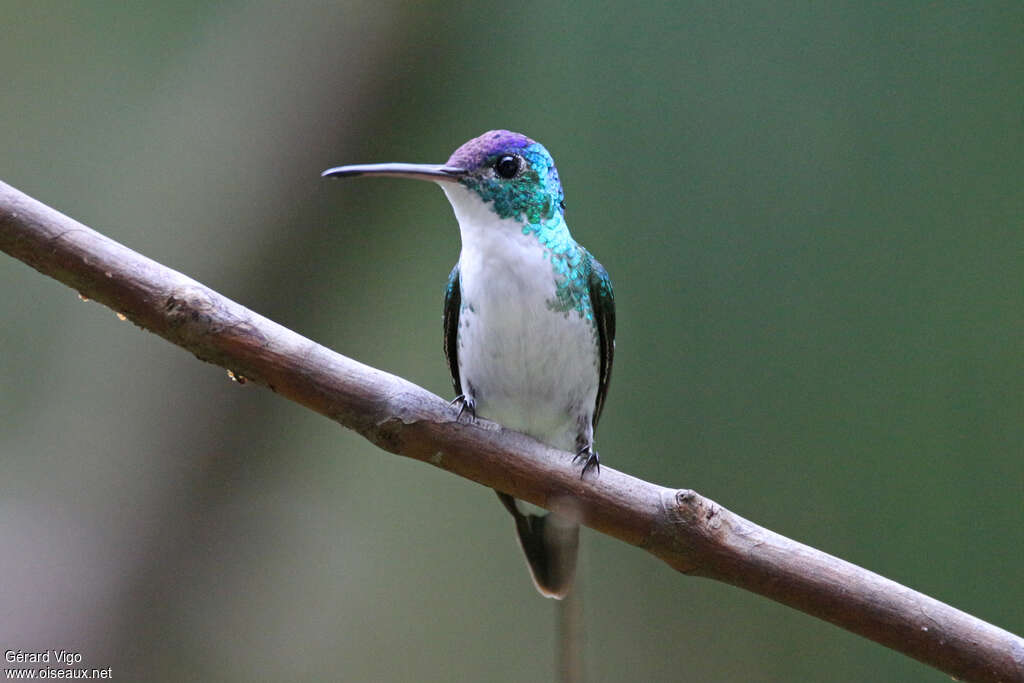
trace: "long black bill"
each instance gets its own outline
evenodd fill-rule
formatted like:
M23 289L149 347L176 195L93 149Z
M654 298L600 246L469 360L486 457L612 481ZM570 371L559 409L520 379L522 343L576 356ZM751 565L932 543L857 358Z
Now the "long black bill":
M441 165L398 163L384 163L380 164L349 165L331 168L322 172L322 177L343 177L367 175L373 175L385 177L400 177L424 180L456 182L467 173L466 169Z

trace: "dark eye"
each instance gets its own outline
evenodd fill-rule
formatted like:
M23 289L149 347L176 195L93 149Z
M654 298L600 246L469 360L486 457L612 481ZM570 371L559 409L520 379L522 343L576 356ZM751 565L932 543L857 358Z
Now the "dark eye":
M513 178L518 172L520 168L520 160L517 156L511 155L504 155L497 160L494 167L498 175L504 178L509 179Z

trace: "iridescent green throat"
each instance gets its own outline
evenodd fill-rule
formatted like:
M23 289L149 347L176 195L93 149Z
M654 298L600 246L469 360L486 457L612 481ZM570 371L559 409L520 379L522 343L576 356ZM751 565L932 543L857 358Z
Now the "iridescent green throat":
M589 295L589 280L591 273L591 255L573 240L564 218L563 191L551 157L542 146L533 143L520 152L529 165L520 175L512 179L489 177L468 176L460 180L461 184L473 191L501 218L515 220L521 224L523 235L533 235L543 249L543 257L551 262L555 279L556 296L547 302L550 310L567 314L576 311L584 319L593 323L593 312ZM486 161L486 165L492 164L498 155Z

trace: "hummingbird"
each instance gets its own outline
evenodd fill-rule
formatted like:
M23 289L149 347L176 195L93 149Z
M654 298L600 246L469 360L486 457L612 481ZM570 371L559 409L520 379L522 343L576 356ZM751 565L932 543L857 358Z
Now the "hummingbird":
M591 471L599 475L600 463L593 436L607 396L614 352L615 314L612 284L606 269L571 236L565 219L564 193L553 159L545 147L522 134L494 129L459 146L444 165L393 163L339 166L322 172L325 177L374 176L418 179L436 182L446 194L459 225L462 249L445 287L443 315L443 344L461 420L463 413L486 418L533 437L550 446L576 454L573 463L582 462L581 477ZM575 576L579 523L497 491L498 497L511 515L536 588L544 596L560 599L569 593Z

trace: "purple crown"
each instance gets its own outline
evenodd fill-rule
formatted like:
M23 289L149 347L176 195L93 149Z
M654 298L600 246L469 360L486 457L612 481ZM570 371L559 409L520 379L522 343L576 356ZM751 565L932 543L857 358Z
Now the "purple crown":
M505 130L493 130L485 133L461 145L451 156L445 165L468 169L476 168L483 164L487 158L502 152L525 148L536 143L525 135Z

